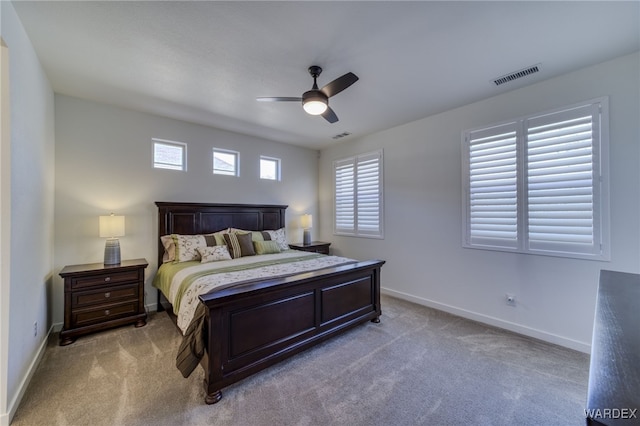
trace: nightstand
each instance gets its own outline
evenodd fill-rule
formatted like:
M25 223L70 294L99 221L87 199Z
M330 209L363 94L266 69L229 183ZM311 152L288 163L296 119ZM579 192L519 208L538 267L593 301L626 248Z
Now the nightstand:
M310 252L314 252L329 255L330 251L329 250L330 243L328 242L314 241L309 244L289 244L290 249L305 251Z
M144 271L149 263L144 259L124 260L119 265L105 265L101 263L65 266L59 274L64 280L64 326L59 336L61 346L72 344L77 336L127 324L135 324L136 328L146 325L147 316L144 305Z

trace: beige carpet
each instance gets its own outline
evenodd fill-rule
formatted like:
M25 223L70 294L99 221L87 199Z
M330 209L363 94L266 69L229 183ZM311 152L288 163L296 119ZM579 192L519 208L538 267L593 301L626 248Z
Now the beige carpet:
M583 425L588 373L588 355L510 333L394 298L383 297L381 324L368 323L223 390L223 398L217 405L204 405L203 374L200 367L186 380L175 367L175 354L181 337L165 313L151 314L147 326L138 329L128 326L80 338L71 346L59 347L56 339L52 339L11 425L301 425Z

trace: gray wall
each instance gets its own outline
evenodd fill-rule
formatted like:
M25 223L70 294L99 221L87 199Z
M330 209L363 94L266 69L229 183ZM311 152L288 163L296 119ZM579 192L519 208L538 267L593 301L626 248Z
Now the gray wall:
M0 315L3 323L0 336L0 367L3 371L0 375L0 396L0 424L6 424L15 409L46 343L45 338L51 324L48 302L50 294L53 264L53 243L54 115L54 97L52 89L30 42L10 2L1 1L1 35L8 48L9 55L10 137L10 190L2 185L2 209L3 249L7 241L4 230L11 229L9 252L3 250L1 263L2 273L0 296L3 300L3 311ZM2 163L4 180L7 163L4 157ZM2 155L6 155L6 142L3 137ZM8 270L9 282L5 279Z
M317 213L317 151L255 138L198 125L59 95L55 96L56 123L55 180L55 271L53 299L53 319L57 324L63 321L63 281L56 275L64 265L102 262L105 240L98 237L98 216L112 212L125 216L126 236L120 238L122 259L145 257L151 263L146 272L147 307L155 304L156 292L150 284L157 268L157 211L154 201L168 201L287 204L287 231L290 242L303 240L298 218L304 213ZM187 172L152 168L152 137L187 143ZM240 177L212 175L212 147L240 151ZM259 180L259 155L281 158L282 180L278 182Z
M332 246L337 252L356 258L380 258L388 260L383 269L382 284L388 293L464 316L585 351L589 351L594 314L596 290L600 268L638 273L640 269L640 198L639 55L633 54L398 127L323 150L320 162L320 217L321 239L334 242ZM604 96L610 96L611 262L605 262L488 251L462 248L461 131ZM333 236L332 225L332 161L349 155L384 148L385 240ZM505 293L516 294L517 307L506 306Z

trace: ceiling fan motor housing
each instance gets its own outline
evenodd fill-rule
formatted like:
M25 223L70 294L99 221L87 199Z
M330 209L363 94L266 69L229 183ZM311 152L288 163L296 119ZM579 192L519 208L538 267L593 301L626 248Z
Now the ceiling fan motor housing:
M302 97L302 103L304 104L308 102L315 101L324 102L322 103L328 104L328 96L318 89L313 89L304 93Z
M311 89L303 94L302 99L302 105L306 112L312 115L319 115L325 112L327 108L328 104L328 96L318 89Z

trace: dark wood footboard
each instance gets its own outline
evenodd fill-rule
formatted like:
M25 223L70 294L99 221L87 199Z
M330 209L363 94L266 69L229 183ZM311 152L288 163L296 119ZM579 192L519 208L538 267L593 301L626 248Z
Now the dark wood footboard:
M381 314L380 301L380 269L385 261L367 261L296 276L232 288L199 297L208 308L208 339L207 352L201 362L205 372L204 384L206 393L205 401L210 404L220 401L222 388L255 373L356 325L370 320L378 323Z

